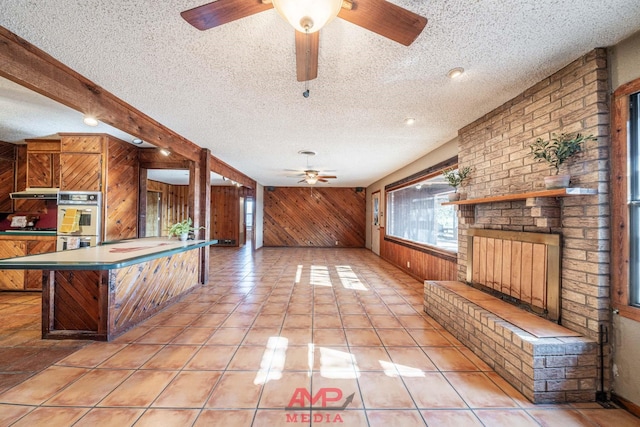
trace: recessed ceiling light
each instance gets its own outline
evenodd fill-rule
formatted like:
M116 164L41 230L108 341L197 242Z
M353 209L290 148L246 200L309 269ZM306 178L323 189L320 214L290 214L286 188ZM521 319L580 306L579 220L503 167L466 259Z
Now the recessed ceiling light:
M405 117L404 123L409 126L414 124L416 120L415 118L411 117L407 117L406 119Z
M165 156L169 156L171 154L168 150L164 149L160 149L160 153Z
M454 79L460 77L464 72L464 68L460 67L457 67L452 69L447 73L448 78Z
M94 127L98 125L99 124L98 120L94 117L86 115L85 115L83 119L84 124Z
M132 138L132 143L137 144L138 144L138 145L143 143L143 140L139 138L134 138L133 140Z
M302 150L298 151L298 154L304 155L313 156L317 154L315 151L305 150Z

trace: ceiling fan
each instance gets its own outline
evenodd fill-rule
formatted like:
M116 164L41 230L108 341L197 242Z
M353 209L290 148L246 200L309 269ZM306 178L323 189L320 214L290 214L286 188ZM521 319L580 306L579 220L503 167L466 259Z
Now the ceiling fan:
M297 80L302 82L317 78L319 39L319 30L337 16L354 24L409 47L427 24L427 19L385 0L218 0L183 12L180 14L188 23L201 30L205 30L231 22L275 7L278 13L295 28L296 64Z
M328 182L328 179L335 179L338 177L333 175L321 175L319 171L308 169L310 170L305 170L303 174L295 175L298 176L304 176L304 178L297 183L301 183L305 182L308 184L313 185L319 182Z

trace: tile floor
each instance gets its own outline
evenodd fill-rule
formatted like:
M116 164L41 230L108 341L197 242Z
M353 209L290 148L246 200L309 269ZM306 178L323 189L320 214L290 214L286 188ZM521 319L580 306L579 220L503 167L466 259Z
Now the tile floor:
M293 426L509 426L639 426L640 420L620 409L604 409L599 404L532 405L422 311L422 284L367 251L358 249L262 249L254 254L248 249L212 248L210 286L203 287L114 341L88 343L61 359L52 356L38 373L24 373L15 386L0 391L0 426ZM10 331L0 329L0 346L21 345ZM15 294L0 294L0 311L18 305ZM34 347L55 351L62 343L50 344L30 337ZM32 335L40 324L31 325Z

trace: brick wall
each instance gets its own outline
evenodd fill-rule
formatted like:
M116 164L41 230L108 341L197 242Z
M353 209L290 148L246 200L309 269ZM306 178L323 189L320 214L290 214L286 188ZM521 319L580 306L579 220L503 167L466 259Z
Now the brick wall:
M544 189L543 177L553 172L546 164L535 162L530 154L529 146L538 136L548 140L552 133L577 132L598 136L598 141L587 143L584 152L568 164L573 186L598 189L598 195L541 200L539 206L530 206L524 201L476 205L474 225L465 220L462 209L460 214L458 268L458 280L466 279L467 233L468 227L475 227L522 231L561 233L562 237L562 271L561 324L596 340L599 324L609 322L609 168L609 125L607 59L605 49L597 49L571 63L564 68L459 131L459 164L473 167L472 178L464 190L469 198L531 191Z

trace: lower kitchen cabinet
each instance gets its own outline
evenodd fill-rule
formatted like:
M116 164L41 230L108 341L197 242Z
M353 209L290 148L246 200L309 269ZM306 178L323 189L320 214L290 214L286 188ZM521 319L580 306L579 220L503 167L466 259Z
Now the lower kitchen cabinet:
M56 248L56 235L38 235L14 233L0 234L0 258L11 258L19 256L40 254L42 253L55 252ZM0 290L17 291L34 291L42 289L42 271L38 270L0 270Z

